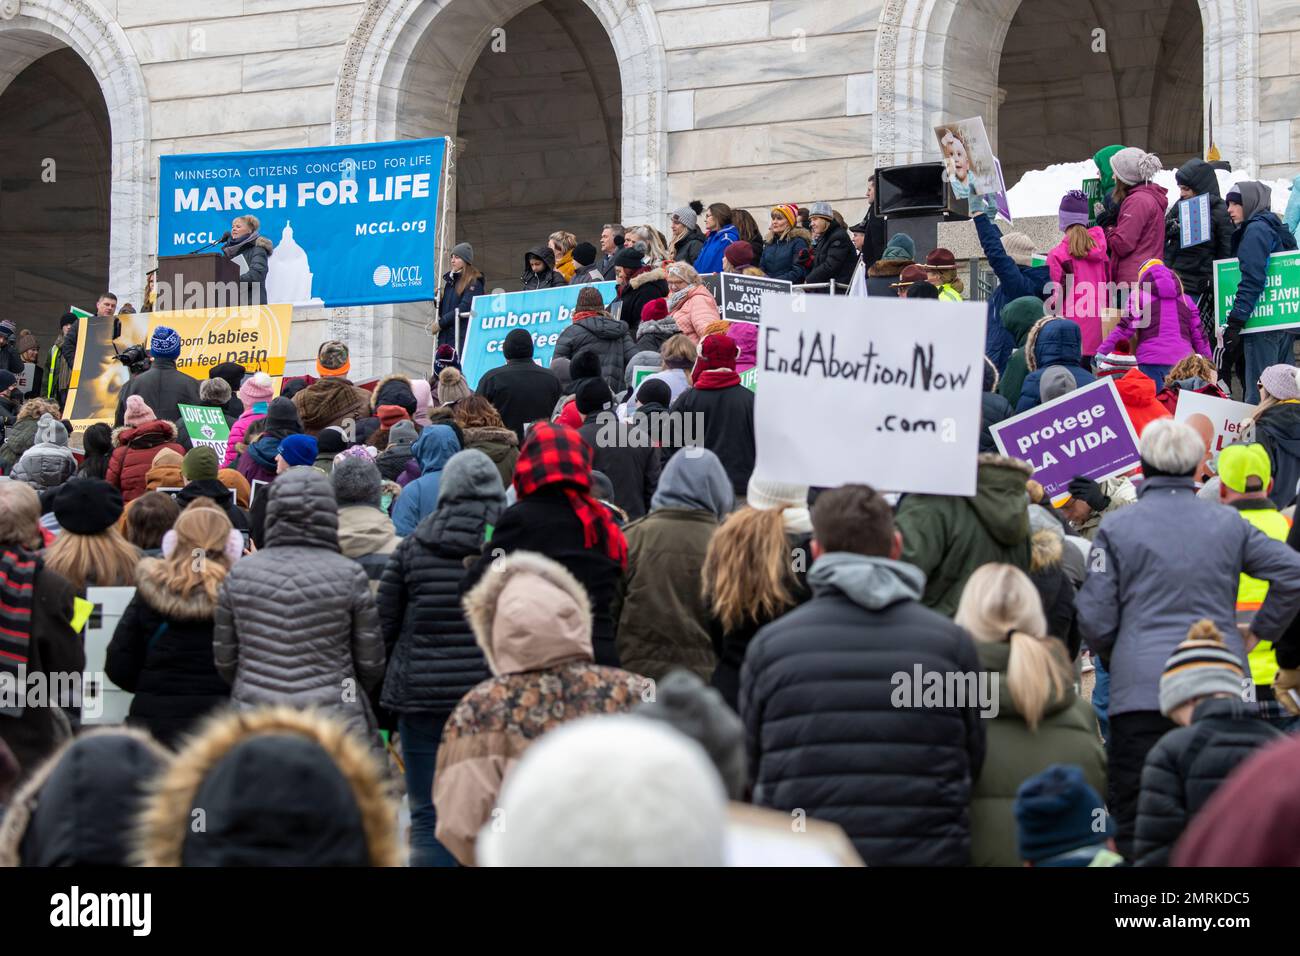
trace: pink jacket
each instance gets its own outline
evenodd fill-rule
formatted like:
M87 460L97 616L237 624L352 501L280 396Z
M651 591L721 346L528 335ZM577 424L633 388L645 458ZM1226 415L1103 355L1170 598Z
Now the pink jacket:
M1110 353L1118 341L1127 341L1136 333L1137 343L1134 353L1138 364L1173 365L1195 352L1209 358L1212 352L1202 330L1198 309L1193 301L1182 292L1182 286L1174 273L1166 265L1155 265L1144 274L1137 292L1130 296L1128 307L1114 330L1099 347L1099 354Z
M739 356L737 360L736 369L738 373L746 371L756 366L756 358L758 335L758 325L739 321L732 321L728 333L739 349Z
M691 287L677 307L671 314L676 321L678 327L697 346L706 333L708 326L720 320L720 314L717 304L712 295L703 285Z
M1109 280L1110 266L1104 231L1101 227L1093 227L1087 230L1096 244L1089 254L1081 259L1070 256L1068 239L1064 238L1047 256L1050 279L1059 287L1061 302L1049 301L1049 308L1053 308L1053 313L1075 321L1080 327L1082 335L1082 354L1088 356L1095 355L1101 342L1102 310L1106 305L1106 284Z
M242 442L249 426L255 421L266 416L267 408L267 402L259 402L246 409L231 427L225 457L222 463L223 468L231 468L238 457L237 445Z
M1168 194L1165 188L1153 183L1145 183L1132 188L1121 203L1116 224L1105 231L1111 264L1112 281L1136 283L1141 266L1150 259L1164 257L1165 217L1168 205Z

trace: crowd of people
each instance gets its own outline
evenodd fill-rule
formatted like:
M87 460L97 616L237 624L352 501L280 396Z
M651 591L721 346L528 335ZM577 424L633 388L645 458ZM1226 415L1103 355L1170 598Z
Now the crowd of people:
M1293 772L1300 750L1300 536L1290 519L1300 478L1300 386L1289 332L1239 334L1259 299L1269 253L1296 245L1261 184L1243 182L1220 201L1212 167L1194 159L1177 172L1185 194L1212 193L1212 243L1182 250L1150 153L1113 146L1097 154L1104 194L1094 206L1077 190L1061 198L1059 243L1038 266L1026 235L1001 232L980 197L971 198L976 230L998 285L989 297L977 491L972 497L883 493L862 483L820 489L756 475L754 392L740 376L757 364L755 326L724 321L703 275L724 271L779 277L815 292L963 301L954 254L939 247L917 262L914 242L870 209L852 228L828 203L775 205L765 235L747 211L695 202L673 211L669 231L608 224L595 244L558 230L523 256L526 290L617 280L614 303L585 287L546 367L523 328L504 338L502 363L470 388L459 367L465 315L485 286L469 242L454 246L443 285L432 374L354 382L348 343L323 342L312 375L282 379L226 362L200 381L178 370L179 335L159 325L121 393L114 421L91 424L74 455L63 414L77 325L72 315L41 366L34 336L0 320L0 684L82 672L88 588L134 589L105 653L105 676L132 697L126 725L84 730L76 700L0 700L0 864L306 865L725 864L740 805L797 840L800 816L837 826L866 865L1153 865L1300 861L1287 826L1293 788L1264 787L1227 799L1267 766ZM1141 467L1102 482L1078 475L1062 501L1048 498L1029 464L997 453L990 426L1111 375L1139 439ZM1221 454L1209 420L1172 420L1180 391L1223 397L1242 360L1253 416ZM1243 277L1221 343L1206 321L1213 258L1239 256ZM231 428L224 455L187 435L179 405L218 408ZM1274 841L1229 839L1243 817L1276 825ZM411 826L403 848L395 795L405 790ZM1130 290L1118 303L1092 294L1117 281ZM94 823L69 803L93 793ZM255 221L235 241L258 249Z

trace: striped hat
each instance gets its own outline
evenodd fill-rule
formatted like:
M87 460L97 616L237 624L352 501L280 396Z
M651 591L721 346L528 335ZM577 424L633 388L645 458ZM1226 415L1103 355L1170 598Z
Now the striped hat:
M1120 351L1120 347L1128 348L1128 343L1119 343L1114 352L1096 356L1096 368L1098 376L1109 376L1122 377L1130 370L1138 366L1136 357L1128 351Z
M790 226L795 226L798 220L799 210L798 205L791 203L775 205L771 210L772 214L780 214L785 218Z
M1180 706L1192 700L1221 693L1240 699L1244 684L1245 673L1238 655L1225 645L1217 628L1209 619L1202 619L1190 628L1187 639L1176 648L1166 664L1159 686L1159 700L1161 713L1167 717Z

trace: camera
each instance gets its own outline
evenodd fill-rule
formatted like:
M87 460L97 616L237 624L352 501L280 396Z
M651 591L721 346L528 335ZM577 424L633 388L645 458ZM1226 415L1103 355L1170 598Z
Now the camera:
M130 346L116 355L116 360L126 366L131 374L135 375L149 370L151 366L151 360L144 346L138 344Z

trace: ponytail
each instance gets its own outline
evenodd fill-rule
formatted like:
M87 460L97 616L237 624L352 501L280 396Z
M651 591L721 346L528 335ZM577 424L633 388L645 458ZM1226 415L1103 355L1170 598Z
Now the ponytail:
M1075 223L1068 226L1065 235L1068 242L1068 251L1072 258L1086 258L1096 246L1096 242L1085 226Z
M1051 702L1064 695L1072 682L1073 674L1063 643L1051 636L1036 637L1014 629L1009 635L1010 653L1007 674L1007 684L1013 703L1031 731L1035 731Z

